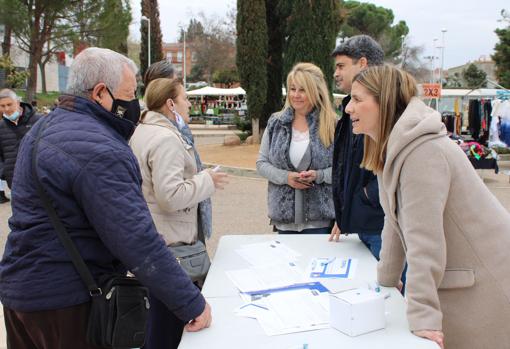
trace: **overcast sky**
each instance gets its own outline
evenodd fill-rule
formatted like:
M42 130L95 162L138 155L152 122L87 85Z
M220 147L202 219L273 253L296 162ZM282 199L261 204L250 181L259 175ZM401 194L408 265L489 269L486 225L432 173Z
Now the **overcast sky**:
M433 55L433 39L438 38L438 45L441 44L443 28L447 30L445 34L445 68L461 65L469 61L475 60L482 56L488 56L492 54L495 45L498 40L494 30L505 25L499 22L501 9L505 8L510 11L510 0L505 0L425 0L374 0L365 2L370 2L383 7L392 9L395 16L395 22L405 20L410 30L408 39L412 45L425 46L424 56ZM228 10L236 5L236 0L159 0L160 18L164 42L173 42L178 38L179 25L186 25L192 17L204 12L208 16L224 16ZM130 28L134 37L139 38L140 0L131 0L134 21ZM436 50L435 55L440 56L440 51Z

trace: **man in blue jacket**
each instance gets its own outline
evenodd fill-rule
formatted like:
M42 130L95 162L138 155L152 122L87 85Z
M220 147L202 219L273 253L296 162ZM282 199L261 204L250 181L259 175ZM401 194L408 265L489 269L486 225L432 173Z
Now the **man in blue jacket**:
M332 176L333 198L335 208L336 222L329 239L339 241L340 234L357 233L360 239L378 260L381 247L381 234L384 222L384 214L379 202L377 178L372 172L359 167L363 158L364 135L354 135L352 131L352 123L349 115L344 111L351 98L349 94L342 102L342 118L338 123L335 131ZM350 38L337 47L332 54L335 60L335 72L334 76L339 89L345 93L350 94L353 79L356 74L369 66L383 64L384 53L380 45L368 35L358 35Z
M182 320L188 323L187 330L196 331L209 326L211 319L210 307L179 265L156 230L141 190L141 177L137 161L127 142L133 132L140 115L140 107L135 96L137 68L132 61L108 49L88 48L77 56L70 69L67 94L60 98L59 107L50 113L38 147L38 176L54 207L85 262L96 280L105 275L124 274L128 269ZM95 348L86 343L85 336L90 295L60 241L47 215L37 191L31 164L34 139L43 122L38 122L24 138L19 149L12 189L12 216L9 220L10 232L0 266L0 299L4 307L8 346L12 348L60 348L86 349Z

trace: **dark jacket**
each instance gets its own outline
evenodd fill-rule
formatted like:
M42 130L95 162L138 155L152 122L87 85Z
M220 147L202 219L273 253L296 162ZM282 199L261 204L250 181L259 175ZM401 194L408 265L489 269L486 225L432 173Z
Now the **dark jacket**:
M95 103L81 97L63 96L57 109L49 114L47 126L42 135L38 150L38 175L59 216L96 280L106 274L132 272L183 321L188 321L201 314L205 305L204 299L177 262L156 230L142 193L139 166L127 142L135 127L130 121L115 116ZM59 240L38 195L34 181L31 163L34 138L43 122L39 122L26 136L20 146L13 184L12 204L13 214L9 221L10 232L0 266L0 301L8 308L26 312L62 308L87 302L90 298L85 286L74 268L66 251Z
M360 167L363 158L364 140L364 135L353 135L352 130L352 123L349 115L344 110L350 100L350 95L342 101L342 117L335 130L333 158L332 181L336 221L342 233L362 233L381 234L384 222L384 213L380 205L379 200L377 177L371 172Z
M0 159L3 163L3 177L7 182L10 188L12 188L12 182L14 171L14 169L19 147L21 141L24 136L30 129L41 117L41 115L36 113L32 106L26 103L21 102L20 105L23 109L23 113L19 118L17 125L5 118L0 122Z

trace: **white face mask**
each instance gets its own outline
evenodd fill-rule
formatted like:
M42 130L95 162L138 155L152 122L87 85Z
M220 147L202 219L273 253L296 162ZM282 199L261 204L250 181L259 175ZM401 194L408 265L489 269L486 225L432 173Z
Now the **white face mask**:
M186 126L186 124L183 117L175 110L173 110L174 114L175 114L176 120L177 123L179 128L181 129Z
M175 119L179 129L181 129L186 126L186 124L183 117L176 111L175 106L176 105L172 105L170 109L175 116Z

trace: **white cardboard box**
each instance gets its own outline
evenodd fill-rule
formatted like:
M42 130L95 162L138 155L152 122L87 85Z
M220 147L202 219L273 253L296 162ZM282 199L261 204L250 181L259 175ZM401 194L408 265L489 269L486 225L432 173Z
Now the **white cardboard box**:
M366 333L385 328L384 297L379 293L366 289L356 289L330 295L330 326L350 336L357 336Z

